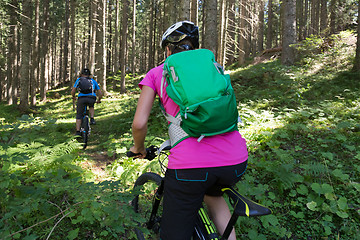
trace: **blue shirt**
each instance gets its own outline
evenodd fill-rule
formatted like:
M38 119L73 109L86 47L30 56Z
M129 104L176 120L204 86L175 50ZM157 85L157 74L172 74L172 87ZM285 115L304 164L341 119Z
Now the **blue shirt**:
M91 78L93 86L94 92L92 93L87 93L89 94L80 93L79 91L78 97L87 96L95 96L96 98L96 94L95 91L100 89L99 85L98 84L95 80ZM77 88L78 88L79 80L81 78L78 78L75 82L74 86L72 87Z

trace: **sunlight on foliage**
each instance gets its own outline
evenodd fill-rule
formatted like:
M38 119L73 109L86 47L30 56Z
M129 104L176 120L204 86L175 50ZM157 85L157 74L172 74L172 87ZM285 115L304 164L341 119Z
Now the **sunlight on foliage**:
M360 134L360 87L359 74L350 71L354 48L352 32L342 32L327 39L311 37L297 45L301 56L295 66L282 66L277 59L247 66L231 71L232 84L237 96L239 114L242 121L238 126L241 134L246 139L249 153L249 165L242 181L237 186L242 194L272 209L274 214L259 218L240 218L236 225L237 237L247 239L333 239L356 239L360 234ZM140 91L137 86L142 77L132 78L128 75L126 95L111 90L100 104L95 104L97 125L92 126L89 145L85 151L81 150L81 144L74 139L75 115L67 87L48 92L48 102L39 104L32 114L22 116L15 107L1 104L0 133L0 239L44 239L50 235L50 239L134 239L133 226L144 219L135 215L129 203L134 196L133 183L141 173L151 171L161 174L162 170L157 160L150 161L125 157L126 153L133 144L131 126ZM167 139L167 124L156 102L150 115L146 145L158 145Z

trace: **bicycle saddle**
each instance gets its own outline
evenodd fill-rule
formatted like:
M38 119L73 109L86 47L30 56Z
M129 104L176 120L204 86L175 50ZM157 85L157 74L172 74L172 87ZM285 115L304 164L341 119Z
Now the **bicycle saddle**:
M233 188L229 187L230 188L225 188L221 190L226 193L233 201L232 205L234 208L234 212L240 216L249 216L247 217L254 216L259 216L268 215L272 213L272 211L266 207L254 202L251 200L246 198L239 193L235 190Z

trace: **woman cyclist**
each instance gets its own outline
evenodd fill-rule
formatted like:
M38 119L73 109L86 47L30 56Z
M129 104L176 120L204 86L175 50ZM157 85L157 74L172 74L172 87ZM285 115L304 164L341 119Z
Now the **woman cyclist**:
M237 130L222 134L203 138L199 143L197 138L190 137L182 141L170 150L168 168L165 174L165 186L163 202L163 214L161 223L160 238L164 240L184 240L191 239L198 210L203 200L208 206L210 215L221 235L222 234L231 215L227 204L222 196L221 187L232 185L239 181L246 168L248 155L245 141ZM166 112L174 117L180 109L167 95L165 91L160 98L163 64L150 70L145 77L139 84L141 92L132 126L134 145L130 150L135 153L140 153L142 158L146 155L144 143L147 130L147 123L155 97L159 95L160 100ZM171 26L163 35L160 46L165 50L166 56L187 50L199 48L199 36L198 27L188 21L182 21ZM236 239L234 229L229 239Z

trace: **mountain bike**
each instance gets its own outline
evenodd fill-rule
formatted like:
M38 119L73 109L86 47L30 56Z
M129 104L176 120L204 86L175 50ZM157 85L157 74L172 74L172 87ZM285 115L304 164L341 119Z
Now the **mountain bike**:
M142 188L143 193L136 195L132 202L132 205L136 213L138 213L143 216L146 222L139 223L139 227L134 230L138 240L144 240L145 236L144 232L150 232L151 238L149 239L159 239L160 225L162 209L162 198L164 191L164 178L157 174L150 172L146 172L138 177L134 185L134 189ZM228 186L221 190L228 196L229 201L233 208L232 215L222 236L217 231L214 224L209 217L205 208L202 205L198 211L196 224L195 225L192 240L227 240L239 216L245 216L250 217L267 215L272 213L270 209L255 202L243 196L232 187ZM163 151L168 149L160 150L156 146L151 146L147 151L146 159L153 160L157 155L163 174L165 170L164 162L168 156L168 152ZM127 152L127 156L136 158L137 154L131 152ZM160 157L164 155L166 157Z
M90 124L90 120L88 111L88 107L86 104L84 111L83 118L82 118L80 131L83 142L83 148L84 150L87 146L88 140L91 130Z

